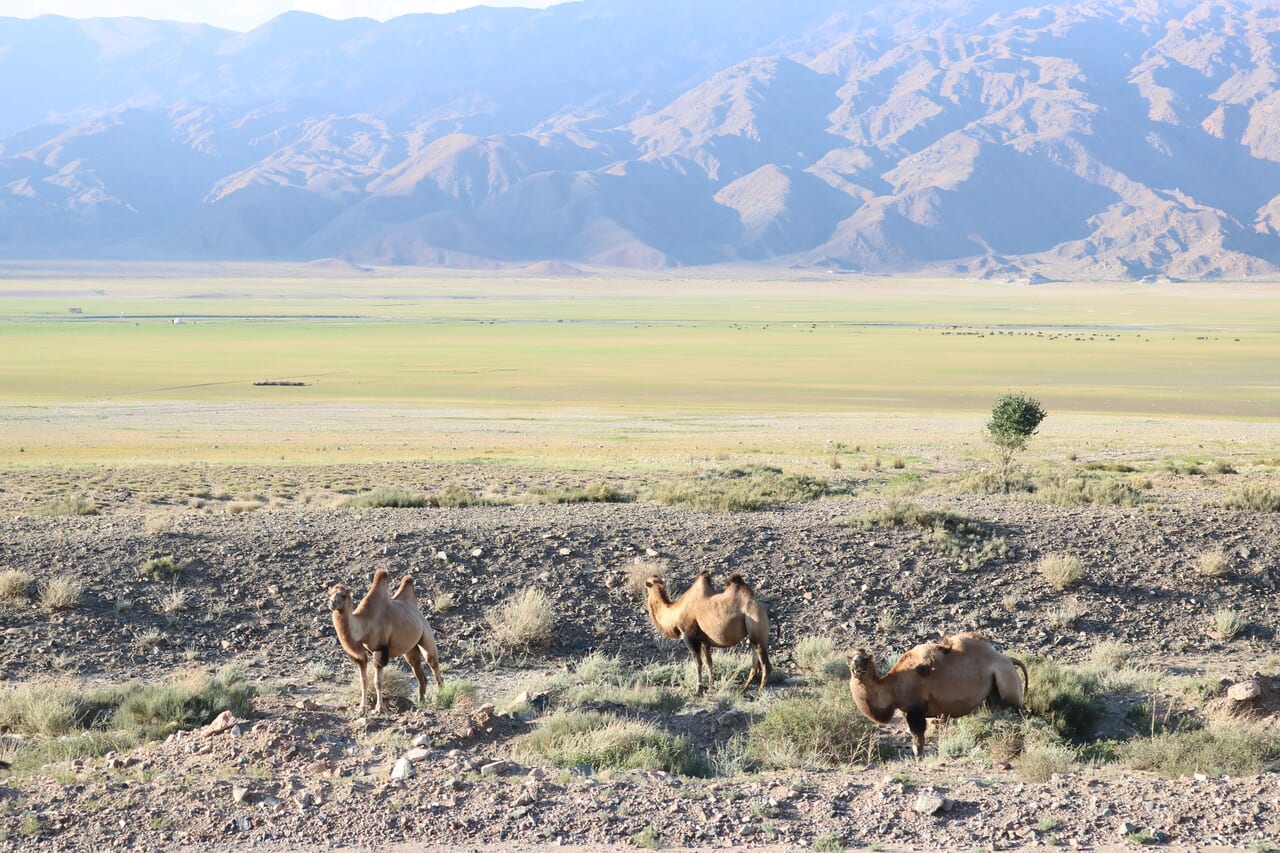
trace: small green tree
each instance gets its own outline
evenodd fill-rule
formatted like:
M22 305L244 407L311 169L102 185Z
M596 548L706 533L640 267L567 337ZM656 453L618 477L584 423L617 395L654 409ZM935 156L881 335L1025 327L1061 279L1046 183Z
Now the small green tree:
M996 450L1004 491L1008 493L1010 486L1009 474L1014 456L1025 449L1028 440L1035 432L1047 414L1037 400L1022 393L1009 392L1000 396L994 404L991 418L986 425L986 435Z

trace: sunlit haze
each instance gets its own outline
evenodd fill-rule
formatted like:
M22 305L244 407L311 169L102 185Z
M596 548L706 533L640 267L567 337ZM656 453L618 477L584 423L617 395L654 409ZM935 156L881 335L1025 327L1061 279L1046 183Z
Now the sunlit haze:
M180 4L169 0L6 0L0 6L0 16L27 18L50 14L79 18L132 16L156 19L204 23L239 31L251 29L280 14L289 11L306 11L337 19L364 17L385 20L402 15L422 12L443 13L478 5L544 8L555 4L555 0L484 0L483 4L468 0L184 0Z

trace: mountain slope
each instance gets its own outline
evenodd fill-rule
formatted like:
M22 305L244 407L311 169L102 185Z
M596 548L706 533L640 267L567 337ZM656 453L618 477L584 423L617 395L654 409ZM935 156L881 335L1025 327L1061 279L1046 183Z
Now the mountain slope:
M476 8L449 15L409 15L383 23L290 12L248 33L138 19L0 19L0 257L339 259L361 264L424 264L487 268L547 261L648 267L746 261L883 273L908 272L1006 277L1257 277L1280 273L1280 5L1263 0L1077 1L1029 7L1015 0L946 0L936 3L812 0L785 8L762 0L653 1L585 0L541 10Z

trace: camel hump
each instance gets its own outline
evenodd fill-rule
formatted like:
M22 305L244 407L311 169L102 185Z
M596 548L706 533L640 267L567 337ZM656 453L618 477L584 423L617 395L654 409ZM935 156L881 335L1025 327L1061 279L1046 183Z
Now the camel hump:
M735 572L729 576L726 582L726 589L735 588L750 594L755 595L752 588L739 573Z
M371 585L376 586L380 584L389 584L389 572L384 568L379 568L374 572Z
M414 588L414 579L412 575L407 574L401 579L397 591L392 597L396 599L408 599L416 602L416 592Z

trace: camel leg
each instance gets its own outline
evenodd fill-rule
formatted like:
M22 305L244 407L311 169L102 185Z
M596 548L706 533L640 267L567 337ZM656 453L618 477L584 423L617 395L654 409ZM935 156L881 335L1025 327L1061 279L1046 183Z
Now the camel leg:
M702 643L689 630L682 635L686 645L694 659L696 665L697 675L697 695L704 694L703 679Z
M751 644L754 660L753 665L740 694L745 695L758 675L759 679L759 695L762 697L771 672L771 665L768 658L767 650L761 645Z
M712 689L714 682L714 671L712 661L712 645L708 642L704 642L702 647L707 669L707 688Z
M368 710L367 661L352 658L352 661L356 668L359 679L360 689L360 703L358 711L358 715L363 716Z
M927 726L927 720L924 710L920 708L911 708L906 713L908 726L913 736L913 752L917 762L923 758L925 733Z
M383 707L383 703L381 687L381 677L383 669L389 659L389 650L384 647L375 651L373 656L374 660L375 676L374 680L376 700L373 712L375 714L381 714Z
M434 676L437 688L443 687L443 681L440 670L438 653L432 648L428 648L425 657L426 661Z
M418 705L423 705L425 701L425 693L427 681L425 672L422 663L422 653L418 647L414 646L405 653L404 657L411 667L418 683L419 691L419 696Z

